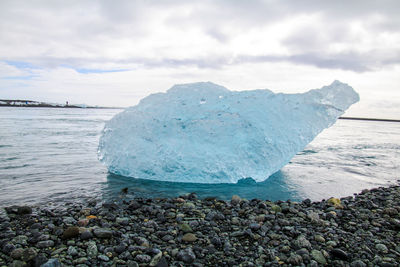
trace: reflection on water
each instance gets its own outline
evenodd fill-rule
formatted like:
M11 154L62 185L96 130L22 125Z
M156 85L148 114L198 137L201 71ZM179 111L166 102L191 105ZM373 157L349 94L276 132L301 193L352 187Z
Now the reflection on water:
M290 199L296 201L302 199L299 193L284 172L278 171L265 181L258 183L251 179L245 179L241 180L236 184L211 184L189 183L182 183L158 181L139 179L115 175L110 173L107 177L107 181L103 189L104 198L112 198L121 193L122 188L128 188L127 198L142 197L148 197L152 198L157 197L161 198L170 197L174 197L190 193L195 192L199 198L214 197L225 200L231 199L232 195L238 195L243 198L251 199L255 198L276 201L274 200Z

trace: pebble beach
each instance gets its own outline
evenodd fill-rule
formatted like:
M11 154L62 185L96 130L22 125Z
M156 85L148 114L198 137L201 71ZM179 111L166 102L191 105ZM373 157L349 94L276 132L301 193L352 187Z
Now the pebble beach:
M286 201L248 200L235 195L229 202L213 198L198 199L195 193L174 198L146 199L142 198L126 199L123 191L120 198L105 202L90 200L85 203L68 203L62 206L43 205L31 206L13 206L2 208L0 214L0 266L204 266L349 266L353 267L374 266L398 266L400 258L400 186L392 186L365 190L352 196L339 199L335 198L314 202L307 199L301 202Z

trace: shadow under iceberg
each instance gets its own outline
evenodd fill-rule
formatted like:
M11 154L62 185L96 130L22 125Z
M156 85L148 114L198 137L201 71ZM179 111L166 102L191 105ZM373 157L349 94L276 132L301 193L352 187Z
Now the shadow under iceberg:
M297 191L296 186L289 181L290 180L284 172L278 171L263 182L258 183L250 178L241 180L235 184L228 184L226 183L220 184L186 183L178 182L168 182L134 178L121 176L110 173L107 176L107 181L103 188L103 198L108 199L115 198L116 196L121 195L122 189L127 188L126 198L135 198L139 197L146 198L162 198L175 197L195 192L199 198L214 197L224 200L229 200L234 195L238 195L242 198L251 199L257 198L257 199L274 201L279 200L289 200L298 201L302 199L301 194Z

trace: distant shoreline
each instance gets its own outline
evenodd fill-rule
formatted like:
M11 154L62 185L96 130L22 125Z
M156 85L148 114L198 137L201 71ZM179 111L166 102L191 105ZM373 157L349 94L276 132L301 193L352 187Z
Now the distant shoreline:
M86 108L93 109L122 109L119 107L106 107L92 106L72 104L71 105L67 104L50 103L34 101L30 100L6 100L0 99L0 107L24 107L45 108L77 108L82 109Z
M42 105L30 105L32 106L26 105L22 106L12 105L6 105L0 104L0 107L8 107L27 108L56 108L79 109L123 109L125 108L117 107L94 107L90 106L86 107L82 107L70 105L66 106L60 106Z
M53 104L28 100L4 100L0 99L0 107L31 107L38 108L36 107L49 108L63 108L96 109L124 109L124 107L107 107L89 106L67 105L57 104ZM340 117L337 119L348 120L373 121L388 122L400 122L400 119L392 119L374 118L352 117Z
M339 117L339 119L348 120L354 120L369 121L373 121L390 122L400 122L400 120L392 119L388 119L372 118L368 118L352 117Z

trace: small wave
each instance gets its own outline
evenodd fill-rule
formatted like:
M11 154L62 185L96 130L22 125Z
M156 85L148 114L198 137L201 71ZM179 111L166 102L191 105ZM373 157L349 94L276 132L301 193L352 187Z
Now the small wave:
M0 145L0 148L5 148L12 147L12 145Z
M319 152L312 150L304 150L296 154L299 155L301 155L314 154Z
M31 164L22 164L24 165L14 166L9 166L1 167L0 169L6 170L9 169L14 169L23 168L31 166Z
M343 168L343 170L349 173L356 174L362 176L368 177L368 175L355 170L350 168Z
M6 161L10 161L20 159L17 157L11 157L3 159Z

